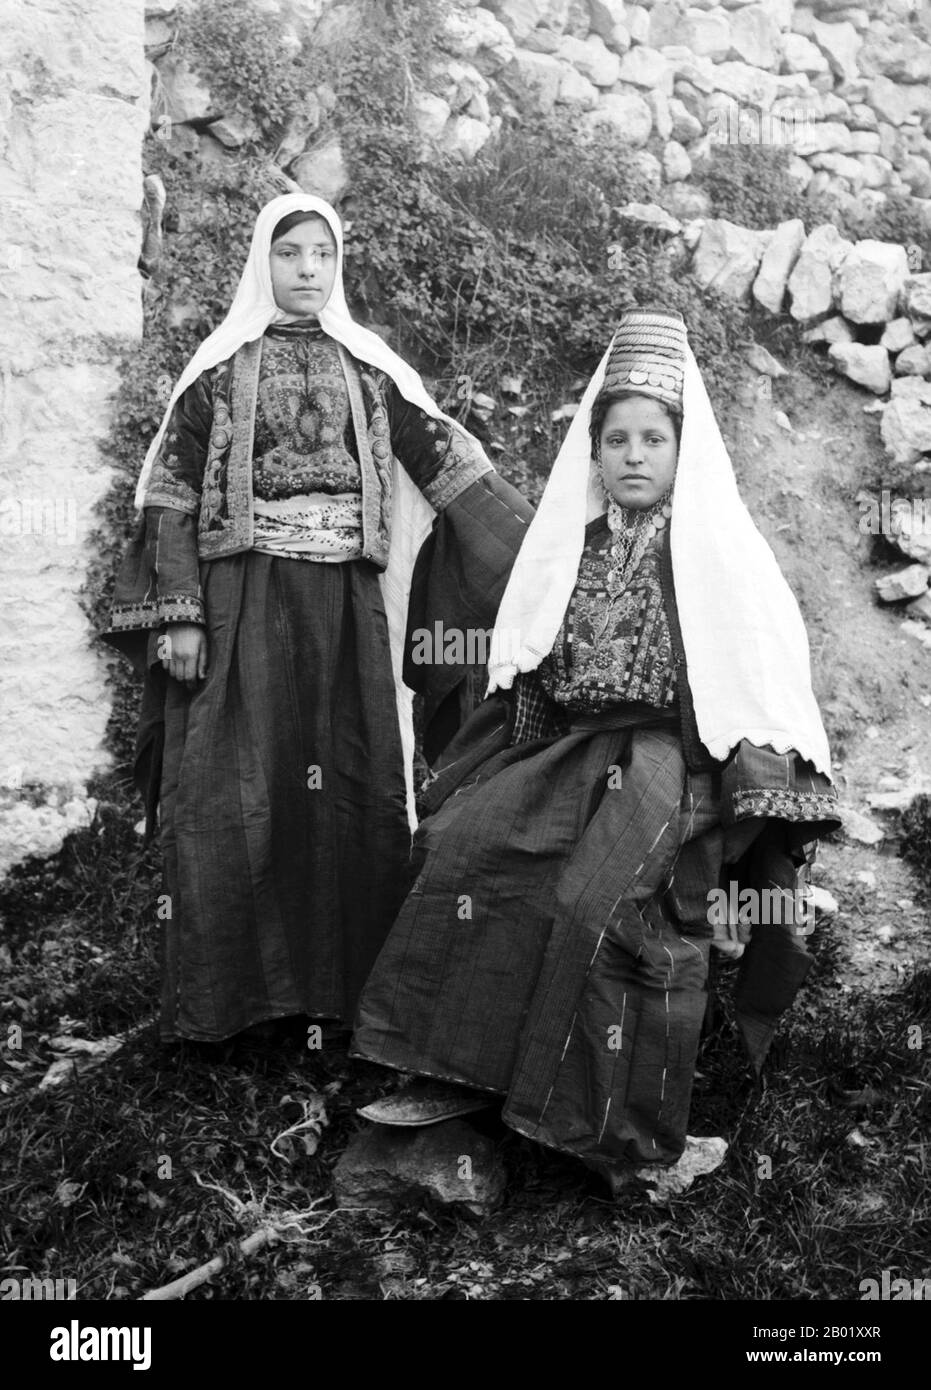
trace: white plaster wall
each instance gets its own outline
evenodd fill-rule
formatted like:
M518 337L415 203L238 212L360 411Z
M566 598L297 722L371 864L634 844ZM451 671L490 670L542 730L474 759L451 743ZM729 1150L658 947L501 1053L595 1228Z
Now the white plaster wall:
M53 852L67 832L86 822L93 809L85 795L87 780L108 761L101 744L109 712L103 660L93 649L78 594L86 575L95 504L108 488L111 474L99 451L108 430L117 351L142 339L141 281L137 269L142 191L141 146L148 114L143 0L2 0L0 11L4 58L0 82L0 672L0 873L27 854Z

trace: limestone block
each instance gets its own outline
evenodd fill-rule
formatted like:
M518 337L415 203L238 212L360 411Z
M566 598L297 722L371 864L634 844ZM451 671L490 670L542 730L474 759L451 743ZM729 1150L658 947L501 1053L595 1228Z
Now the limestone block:
M703 287L712 287L738 300L745 300L756 277L762 256L772 236L769 231L755 231L741 227L724 219L712 219L705 224L692 261L692 274Z
M799 73L811 76L829 71L828 59L819 47L809 39L799 34L791 33L784 36L784 63L790 73Z
M592 31L608 42L615 27L625 25L627 7L623 0L588 0L589 12Z
M734 97L738 101L768 110L776 99L778 92L778 84L773 74L740 61L728 61L714 66L714 84L716 89Z
M469 10L451 10L444 23L441 41L442 47L455 56L472 62L486 75L497 72L513 60L516 46L514 38L502 22L486 8L480 6Z
M906 282L904 289L904 306L908 317L912 320L931 318L931 272L912 274Z
M660 90L669 96L673 93L674 70L667 57L658 50L643 46L634 47L619 60L619 80L624 83L643 88Z
M835 284L835 291L840 312L851 322L864 324L886 323L893 318L909 272L906 251L901 245L869 239L856 242L838 269Z
M867 345L858 343L842 344L833 344L828 350L828 355L836 369L853 381L878 395L886 394L890 390L891 374L889 354L879 345Z
M678 141L669 141L664 148L662 160L663 172L666 182L673 182L685 180L691 175L692 169L691 161L685 148Z
M880 339L880 344L891 353L896 354L916 343L916 337L909 318L903 316L892 320L888 323Z
M673 119L671 109L671 100L661 91L653 90L646 93L646 99L652 111L654 132L664 143L673 137ZM701 135L701 126L696 122L697 128L696 134Z
M672 69L674 82L683 81L688 83L703 94L710 94L716 87L716 67L709 58L699 57L693 54L690 49L681 45L669 45L660 50Z
M524 49L516 49L512 63L500 74L500 78L510 92L519 99L528 102L532 108L544 113L552 109L556 101L565 66L553 56L537 53Z
M914 376L928 378L931 374L931 346L924 344L914 344L901 351L896 358L894 365L895 376Z
M855 341L855 334L851 325L841 316L834 316L825 320L811 328L803 331L802 340L809 344L819 344L849 343Z
M858 74L857 56L863 42L862 37L850 22L828 23L815 19L812 26L814 41L827 58L831 71L843 81L855 80Z
M918 113L927 113L931 107L931 95L927 88L896 83L887 77L879 75L870 82L868 93L868 103L881 121L885 121L896 127L902 126L912 116Z
M624 142L634 147L643 147L649 138L652 127L652 114L646 101L640 95L610 93L603 96L597 108L587 113L584 118L590 129L602 124L611 126Z
M621 61L617 54L609 50L598 35L590 35L584 40L571 36L564 36L555 57L571 65L597 87L611 87L620 77Z
M684 144L688 144L701 136L703 128L702 124L688 109L680 99L673 97L668 100L668 110L671 121L669 133L673 138ZM662 133L658 126L658 133Z
M320 197L331 203L337 203L350 186L351 179L338 136L333 135L297 158L292 165L292 175L303 191Z
M731 29L727 14L722 10L707 12L692 6L686 12L686 24L683 37L686 44L697 56L709 57L713 62L726 59L731 49ZM683 38L677 37L672 38L671 43L683 42Z
M775 70L779 65L782 47L780 31L777 24L764 4L750 4L736 11L730 16L731 54L735 60L769 71Z
M812 231L805 240L788 281L788 289L790 296L790 313L797 321L806 322L829 314L833 304L833 275L852 248L852 243L841 237L836 228L830 224L823 224Z
M780 313L785 296L788 279L805 239L805 225L799 218L782 222L776 229L762 256L758 273L753 283L752 291L754 299L771 313Z
M849 154L851 150L851 133L846 125L839 122L823 121L801 122L796 129L793 144L794 152L801 156L807 156L817 152Z
M882 189L888 185L893 171L891 163L879 155L869 154L857 154L856 158L864 172L864 185L869 189Z
M601 97L598 88L576 69L567 65L564 69L561 77L556 100L562 104L566 104L588 109L595 107Z
M919 461L923 454L931 451L931 384L918 377L901 377L892 382L892 398L883 411L880 423L880 433L887 456L897 464L911 465Z
M471 161L491 136L491 127L487 122L468 115L461 114L451 118L443 135L443 147L454 156L466 161Z

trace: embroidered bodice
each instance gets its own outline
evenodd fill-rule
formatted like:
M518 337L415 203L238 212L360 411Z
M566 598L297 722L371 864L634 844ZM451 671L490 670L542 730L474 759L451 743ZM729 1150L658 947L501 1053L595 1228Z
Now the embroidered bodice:
M627 587L614 599L609 596L607 584L612 539L605 515L589 523L577 581L553 649L538 670L545 692L559 704L577 709L597 710L623 702L638 701L661 709L676 703L674 655L662 592L660 568L667 532L661 532L652 539Z
M349 397L336 343L316 325L288 324L271 326L264 336L258 385L253 450L253 496L266 500L317 493L338 494L361 493L361 478L350 412Z

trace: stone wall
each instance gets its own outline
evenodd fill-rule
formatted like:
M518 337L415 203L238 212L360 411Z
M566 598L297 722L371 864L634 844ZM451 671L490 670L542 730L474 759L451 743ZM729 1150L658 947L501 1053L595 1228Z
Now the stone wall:
M0 77L0 187L4 219L0 237L0 290L5 305L0 327L0 583L3 595L0 677L0 871L27 854L56 850L66 832L86 822L94 807L85 794L88 780L108 762L102 742L108 715L104 661L92 648L79 594L86 577L95 504L107 492L111 475L98 450L110 424L110 397L116 385L115 357L119 349L142 338L140 248L141 151L148 106L144 54L143 0L27 0L4 9L4 69Z

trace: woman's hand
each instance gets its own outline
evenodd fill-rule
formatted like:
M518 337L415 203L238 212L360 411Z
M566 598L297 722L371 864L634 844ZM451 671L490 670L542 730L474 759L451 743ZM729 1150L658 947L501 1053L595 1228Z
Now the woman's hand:
M198 682L205 678L207 669L207 642L205 629L198 624L177 623L165 625L165 649L160 663L171 677L184 683L192 691Z

